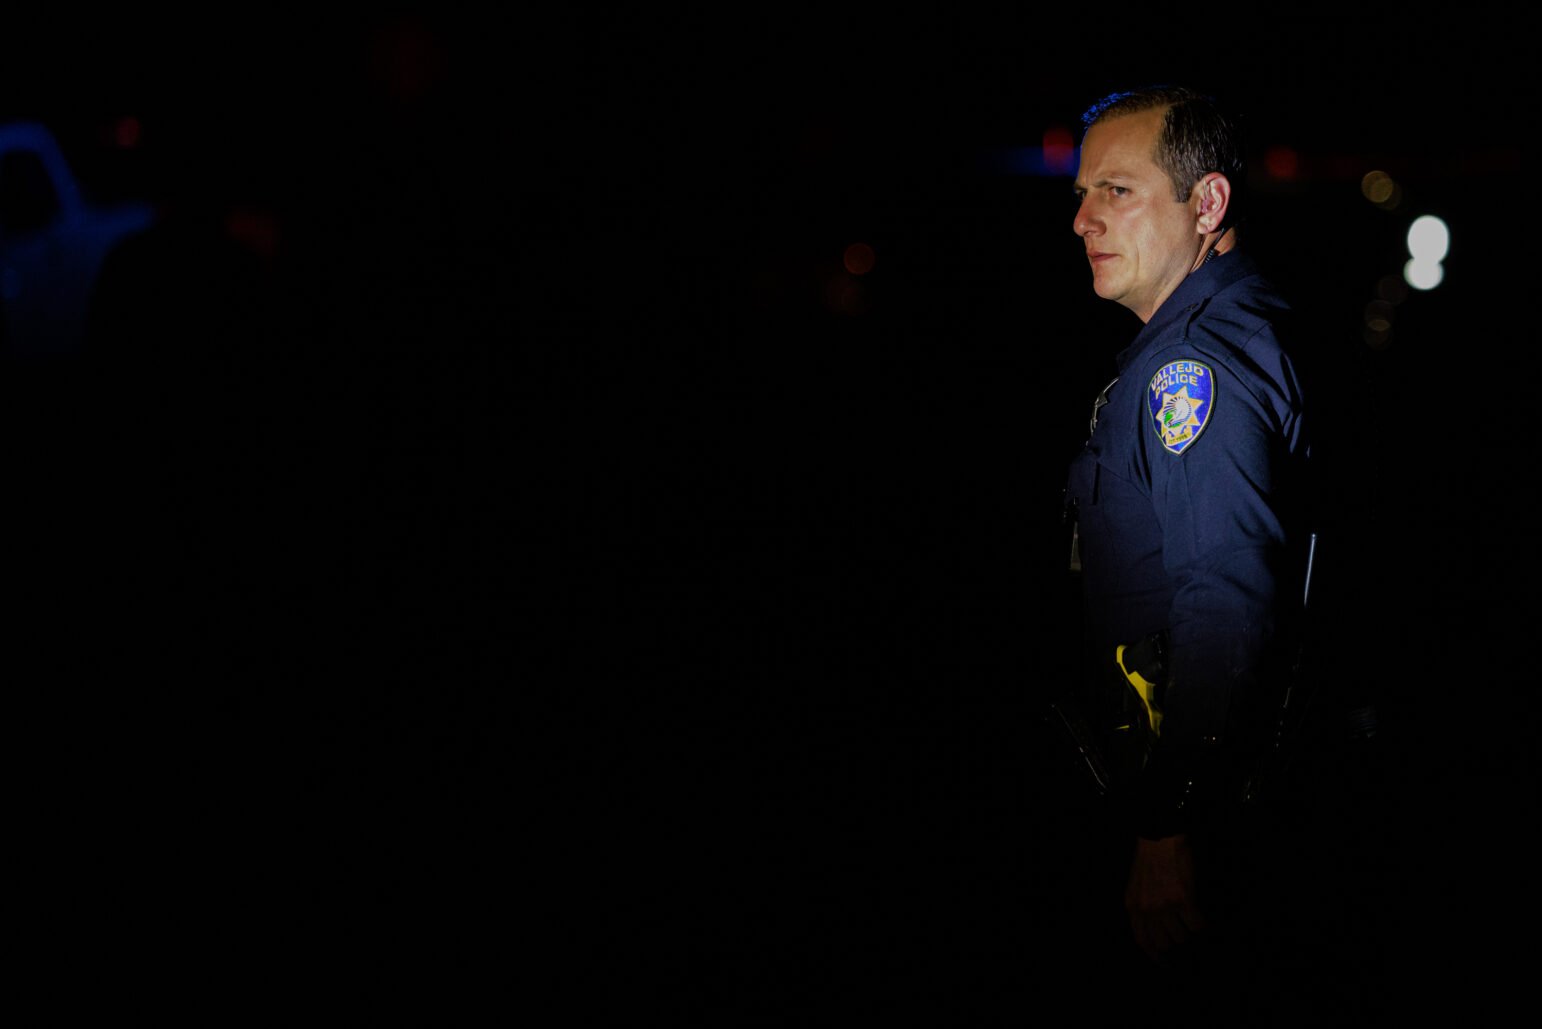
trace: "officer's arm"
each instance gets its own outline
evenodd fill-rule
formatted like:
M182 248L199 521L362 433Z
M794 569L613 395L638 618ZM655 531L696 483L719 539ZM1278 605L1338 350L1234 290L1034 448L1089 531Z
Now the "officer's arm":
M1237 740L1227 736L1238 723L1238 703L1252 700L1276 632L1276 600L1286 548L1286 518L1281 508L1280 428L1270 404L1217 362L1207 369L1216 379L1208 393L1209 411L1198 434L1184 445L1166 444L1156 426L1142 436L1144 459L1149 464L1153 509L1162 529L1164 566L1175 586L1169 616L1162 733L1141 785L1141 835L1154 840L1185 831L1199 812L1220 798L1221 782L1233 772Z

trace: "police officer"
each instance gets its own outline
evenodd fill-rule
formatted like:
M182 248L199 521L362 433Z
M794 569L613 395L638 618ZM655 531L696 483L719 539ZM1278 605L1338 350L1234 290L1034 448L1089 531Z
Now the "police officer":
M1124 900L1134 942L1157 965L1192 962L1196 949L1238 926L1234 900L1250 890L1236 827L1276 726L1299 619L1309 517L1308 439L1301 376L1290 348L1291 308L1240 247L1243 151L1234 123L1209 97L1188 88L1162 86L1109 95L1084 114L1074 229L1083 242L1096 294L1130 309L1144 325L1116 360L1117 376L1096 399L1090 436L1068 472L1067 507L1074 524L1073 563L1081 578L1089 684L1125 692L1110 708L1134 713L1106 735L1138 741L1128 777L1117 783L1134 838Z

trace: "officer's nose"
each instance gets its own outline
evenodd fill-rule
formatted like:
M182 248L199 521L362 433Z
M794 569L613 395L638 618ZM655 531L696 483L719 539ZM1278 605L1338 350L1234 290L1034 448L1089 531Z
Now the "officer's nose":
M1089 202L1085 198L1078 207L1073 225L1074 232L1080 237L1084 237L1098 230L1098 223L1089 209Z

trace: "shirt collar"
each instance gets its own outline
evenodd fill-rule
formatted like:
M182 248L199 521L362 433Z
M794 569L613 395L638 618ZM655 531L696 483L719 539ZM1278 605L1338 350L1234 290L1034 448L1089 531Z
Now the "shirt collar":
M1220 255L1189 274L1160 306L1133 341L1115 360L1121 375L1127 364L1150 342L1161 337L1178 318L1241 279L1258 273L1257 265L1248 254L1236 250Z

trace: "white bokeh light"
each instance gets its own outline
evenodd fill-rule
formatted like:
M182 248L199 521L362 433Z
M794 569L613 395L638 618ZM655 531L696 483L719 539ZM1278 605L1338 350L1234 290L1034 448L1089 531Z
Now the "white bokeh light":
M1408 231L1407 240L1409 251L1415 261L1441 262L1449 251L1450 237L1449 229L1443 220L1432 215L1424 215L1414 220Z
M1407 262L1404 267L1404 277L1411 287L1422 290L1432 289L1443 280L1443 267L1439 261L1415 257Z
M1450 234L1447 224L1441 218L1431 215L1424 215L1414 220L1407 233L1407 243L1411 257L1405 265L1403 275L1406 282L1415 289L1430 290L1440 284L1444 276L1442 262L1449 252Z

